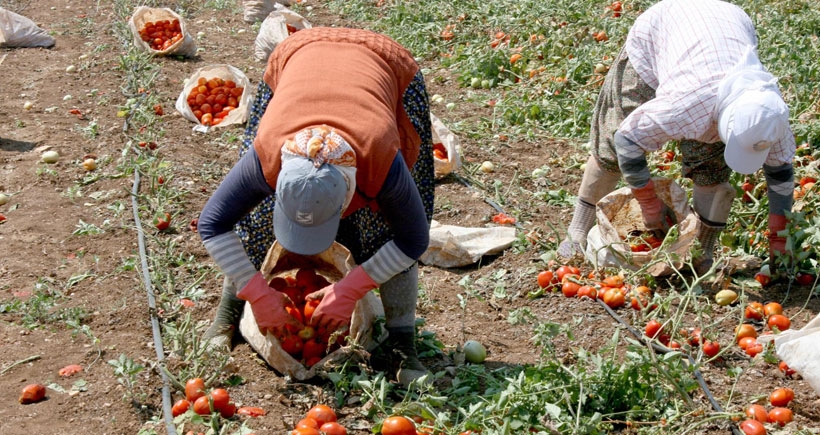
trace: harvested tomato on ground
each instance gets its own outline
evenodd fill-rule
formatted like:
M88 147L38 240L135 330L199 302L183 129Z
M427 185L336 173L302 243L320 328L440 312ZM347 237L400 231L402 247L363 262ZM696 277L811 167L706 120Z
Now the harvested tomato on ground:
M516 219L504 213L498 213L492 217L492 221L500 225L512 225L516 223Z
M46 398L46 390L44 385L38 384L29 384L23 388L22 392L18 400L22 404L29 404L38 402Z

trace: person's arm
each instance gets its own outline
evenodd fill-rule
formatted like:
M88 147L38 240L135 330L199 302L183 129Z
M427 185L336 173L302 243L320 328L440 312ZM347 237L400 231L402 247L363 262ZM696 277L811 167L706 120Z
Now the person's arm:
M645 226L651 230L658 230L665 235L671 225L677 222L673 211L657 196L648 166L644 149L618 131L614 136L614 140L619 166L626 182L631 188L633 195L640 205Z
M241 289L257 271L250 261L238 236L234 231L234 225L263 200L275 192L267 183L264 177L258 157L252 146L248 151L230 171L215 192L209 199L200 215L198 223L198 231L208 252L222 271L234 282L236 288Z
M385 244L369 259L361 265L375 282L381 284L411 266L426 250L429 244L429 224L422 200L415 182L400 153L397 153L383 186L377 197L380 210L393 231L394 239Z

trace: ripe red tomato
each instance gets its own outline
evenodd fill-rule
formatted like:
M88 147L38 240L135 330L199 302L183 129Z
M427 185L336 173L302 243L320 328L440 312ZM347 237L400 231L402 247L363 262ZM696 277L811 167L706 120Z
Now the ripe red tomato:
M186 399L191 402L195 401L199 398L205 395L205 384L203 378L192 378L186 382L185 391Z
M768 420L768 415L766 409L761 405L757 404L753 404L748 407L745 412L747 417L758 421L765 424Z
M320 427L320 431L326 435L347 435L347 431L345 427L340 424L336 422L329 422L324 424Z
M574 297L577 295L581 285L573 281L569 280L564 280L561 289L564 296L569 297Z
M322 404L318 404L309 409L306 415L307 418L311 418L317 422L320 427L326 423L331 422L337 421L337 416L333 409L326 405Z
M765 274L761 272L759 272L754 275L755 280L757 281L764 287L768 286L771 282L772 279L770 275Z
M790 322L789 318L781 314L774 314L768 318L767 323L768 327L774 330L776 327L778 331L782 331L786 330L790 328Z
M317 299L306 300L303 310L303 316L306 323L310 323L312 318L313 313L318 306L321 301Z
M297 429L306 427L309 428L317 429L319 428L319 424L312 418L306 417L301 420L297 423L295 428Z
M778 365L779 370L787 377L791 377L792 376L796 373L796 371L790 368L785 361L780 361Z
M166 212L163 216L159 216L155 217L154 222L155 227L160 231L163 231L169 228L171 220L171 214Z
M768 412L768 421L771 423L777 423L781 428L793 420L793 414L791 410L787 408L781 407L775 407Z
M646 324L645 329L645 333L647 337L653 338L657 337L662 330L662 324L656 320L652 319Z
M590 286L583 286L578 289L577 298L582 298L586 297L595 300L597 299L597 290Z
M24 387L18 400L20 404L29 404L38 402L46 398L46 390L44 385L38 384L29 384Z
M756 338L758 334L756 330L753 325L747 324L743 324L736 327L735 332L735 336L738 343L740 339L746 337L751 337Z
M748 419L740 424L740 428L745 435L766 435L766 430L764 426L761 422L752 419Z
M319 341L315 339L310 339L312 340L305 341L302 351L302 355L305 361L312 360L316 358L320 359L324 355L327 348L327 344ZM314 364L308 364L311 366Z
M230 418L234 416L236 412L237 408L235 403L231 402L230 402L220 410L219 410L221 417L226 418Z
M576 267L571 266L567 265L562 265L556 269L555 274L559 282L563 282L564 276L568 274L573 274L580 275L580 270Z
M749 346L757 344L757 341L755 337L744 337L740 339L739 339L737 343L740 348L745 351Z
M188 400L184 399L179 399L172 407L172 416L175 417L185 413L189 409L191 404Z
M306 427L301 427L303 428L298 428L294 429L291 433L291 435L321 435L321 433L318 429Z
M774 390L769 396L769 400L772 405L776 407L784 407L788 405L794 397L794 391L790 388L786 387L782 387Z
M764 315L768 318L770 316L783 313L783 308L781 304L776 302L770 302L765 304L763 308Z
M764 309L763 305L759 302L750 302L746 307L744 313L745 318L752 320L762 320L764 317Z
M303 348L303 341L296 335L289 335L282 339L280 344L283 350L290 355L295 357L300 354Z
M554 272L550 270L545 270L538 273L537 279L538 285L542 288L546 288L554 284Z
M815 280L815 275L809 273L797 272L795 279L798 284L802 286L808 286L813 284Z
M706 341L702 347L703 353L708 357L713 357L717 355L720 351L720 344L716 342L710 341Z
M218 388L211 391L210 393L213 403L213 408L216 410L221 412L223 409L227 407L230 402L230 396L227 390L220 388Z
M415 424L412 420L402 416L392 416L385 419L382 424L381 433L383 435L417 435Z
M211 407L209 397L205 395L198 397L194 402L193 407L194 412L199 415L210 415L211 411Z
M755 342L746 347L745 351L750 357L754 357L760 353L763 352L763 345L756 341Z
M605 304L611 308L619 308L625 304L625 298L623 293L617 288L612 288L605 292L603 299Z

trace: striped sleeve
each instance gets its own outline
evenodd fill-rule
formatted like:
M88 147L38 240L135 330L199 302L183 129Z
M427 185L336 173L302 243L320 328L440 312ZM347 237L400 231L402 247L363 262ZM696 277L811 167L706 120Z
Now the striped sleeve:
M380 248L373 256L362 264L362 267L372 280L379 284L383 284L395 275L405 270L414 264L415 259L409 257L402 252L392 240Z
M225 233L215 236L203 241L204 246L221 270L234 283L236 290L241 290L253 276L257 271L250 261L239 237L235 232L230 231Z

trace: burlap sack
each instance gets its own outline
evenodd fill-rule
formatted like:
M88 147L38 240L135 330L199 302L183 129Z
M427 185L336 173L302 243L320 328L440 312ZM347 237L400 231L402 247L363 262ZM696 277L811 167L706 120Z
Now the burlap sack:
M293 31L297 31L313 27L310 23L300 15L277 3L274 5L274 9L263 21L255 41L254 55L256 60L262 62L266 62L268 58L277 45L290 35Z
M630 247L624 240L632 230L645 231L640 206L633 196L629 186L619 189L607 195L596 204L597 223L589 233L587 240L586 259L597 267L620 267L636 270L651 262L661 254L665 260L668 253L674 261L659 261L648 268L647 272L654 276L668 275L680 268L690 257L689 251L697 235L697 216L690 210L686 193L680 186L671 179L655 178L654 182L657 195L675 212L678 222L679 238L661 251L660 247L647 252L631 252Z
M196 71L186 80L182 90L176 101L175 106L176 110L180 112L184 118L196 124L192 130L205 133L209 131L210 129L224 127L235 124L244 124L248 118L249 112L249 107L253 92L248 78L242 71L235 67L225 64L217 64L203 67ZM224 120L218 124L213 126L205 126L197 119L187 102L187 98L193 88L198 85L198 80L201 76L207 79L214 78L220 78L224 80L231 80L235 82L238 87L244 87L244 92L240 98L238 107L230 112Z
M4 8L0 8L0 47L6 48L17 47L52 47L55 43L55 39L49 35L46 31L37 26L33 21L26 17L15 13Z
M305 380L324 372L323 367L329 362L343 360L356 351L349 346L345 346L329 354L309 369L282 349L277 338L272 335L263 336L259 331L250 305L246 304L239 326L240 331L245 339L265 360L269 365L282 374L298 380ZM311 268L331 282L337 282L355 266L349 251L343 246L335 242L327 251L313 256L300 256L286 251L277 242L271 247L260 270L267 281L275 277L294 276L298 269L307 267ZM384 315L384 310L380 300L373 292L369 292L366 296L358 301L351 320L350 335L356 344L369 351L374 349L384 336L374 336L373 324L377 318Z
M134 11L129 22L129 27L134 38L134 44L138 47L148 52L161 56L170 55L189 57L195 56L197 52L196 42L190 34L187 29L185 20L179 15L170 9L166 8L151 8L144 6L140 6ZM178 41L165 50L155 50L146 42L140 37L139 31L145 27L146 23L168 20L171 21L175 19L179 20L180 24L180 28L183 38Z
M435 178L441 178L457 170L461 167L461 162L459 154L459 139L441 120L431 113L432 134L434 147L435 149L436 144L441 144L444 148L447 154L447 159L434 158L434 174Z

